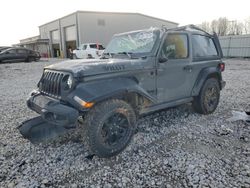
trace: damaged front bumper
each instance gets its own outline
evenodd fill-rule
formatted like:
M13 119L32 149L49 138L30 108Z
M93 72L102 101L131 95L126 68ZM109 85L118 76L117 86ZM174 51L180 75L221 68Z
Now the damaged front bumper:
M36 92L31 93L31 95L27 101L27 106L41 115L44 120L52 124L65 127L66 128L74 127L77 120L79 116L79 111L65 104L62 104L59 100L51 98L42 94L41 93L36 91Z

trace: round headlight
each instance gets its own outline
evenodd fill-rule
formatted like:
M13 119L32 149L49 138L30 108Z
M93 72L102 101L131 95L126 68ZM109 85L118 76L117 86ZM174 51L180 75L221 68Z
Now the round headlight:
M73 84L73 80L72 76L69 76L66 83L67 83L67 84L70 90L70 88L71 88Z
M67 90L72 88L73 82L73 77L70 75L65 75L62 80L64 87L63 85L64 90Z

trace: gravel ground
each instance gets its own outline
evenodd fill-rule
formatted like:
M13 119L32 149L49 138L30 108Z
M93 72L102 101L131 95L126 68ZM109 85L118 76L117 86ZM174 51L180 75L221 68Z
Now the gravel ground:
M54 60L47 62L0 64L0 112L1 116L0 127L0 187L111 187L250 187L250 126L241 121L233 122L226 121L231 117L232 110L250 110L250 60L226 60L226 70L223 77L227 82L226 88L221 93L221 98L219 106L213 114L205 116L194 113L189 105L184 105L167 110L163 110L141 118L138 123L138 131L129 147L118 156L108 159L101 159L97 157L88 157L88 150L77 131L72 131L62 138L46 143L33 145L22 137L16 128L21 122L37 115L26 107L26 99L30 91L35 87L41 75L43 66L56 62Z

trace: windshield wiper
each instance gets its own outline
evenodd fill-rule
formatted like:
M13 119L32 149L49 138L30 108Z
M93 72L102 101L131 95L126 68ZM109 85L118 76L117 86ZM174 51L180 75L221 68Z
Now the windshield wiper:
M130 56L134 53L130 52L119 52L116 54L122 54L126 55L130 58L132 58L132 56Z

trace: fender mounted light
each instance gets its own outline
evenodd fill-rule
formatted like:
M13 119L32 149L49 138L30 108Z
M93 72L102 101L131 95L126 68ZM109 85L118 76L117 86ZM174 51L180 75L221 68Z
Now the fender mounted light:
M90 108L95 104L92 102L87 102L78 97L79 96L74 96L73 99L79 104L83 107L86 108Z

